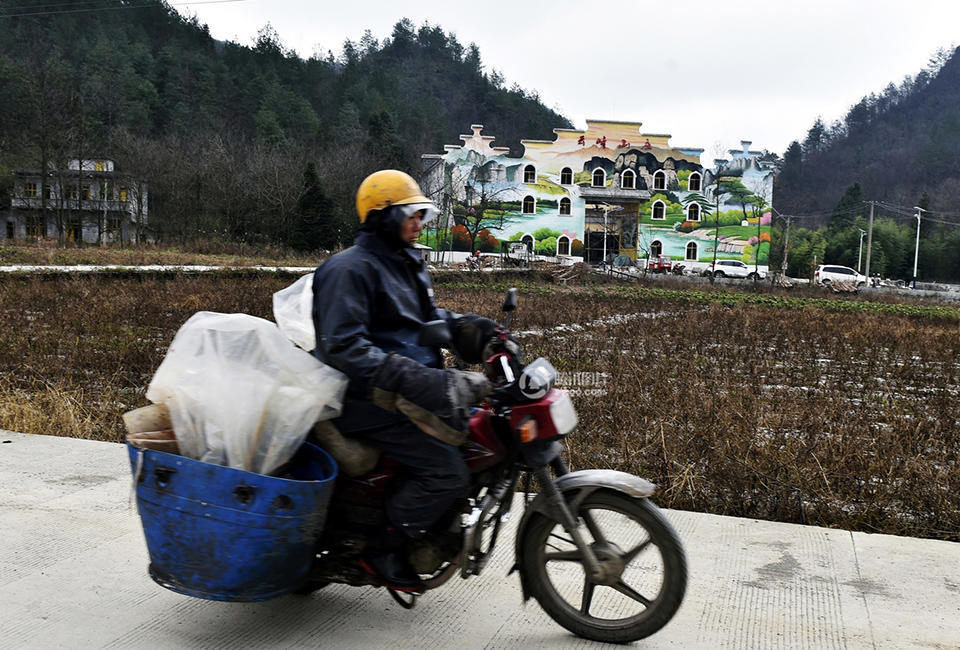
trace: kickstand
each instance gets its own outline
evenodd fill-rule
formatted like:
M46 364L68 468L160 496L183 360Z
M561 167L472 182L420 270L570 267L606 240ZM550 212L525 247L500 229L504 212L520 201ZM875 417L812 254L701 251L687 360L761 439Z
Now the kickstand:
M418 593L409 593L409 600L405 600L400 594L405 592L399 592L393 589L386 587L387 591L396 602L405 609L411 609L415 606Z

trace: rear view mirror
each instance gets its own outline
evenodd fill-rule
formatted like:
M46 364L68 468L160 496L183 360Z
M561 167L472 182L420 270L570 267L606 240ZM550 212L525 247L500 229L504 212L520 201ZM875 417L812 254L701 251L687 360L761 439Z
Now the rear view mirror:
M446 321L442 320L435 320L424 324L421 328L418 335L418 345L429 347L442 348L451 348L452 335L449 327Z
M517 288L510 288L507 293L505 300L502 306L502 311L506 313L512 312L516 309L517 305Z

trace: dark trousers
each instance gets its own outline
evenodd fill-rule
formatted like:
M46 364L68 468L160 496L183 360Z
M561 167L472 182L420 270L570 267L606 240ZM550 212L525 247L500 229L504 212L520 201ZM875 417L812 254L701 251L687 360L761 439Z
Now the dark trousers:
M414 538L422 536L430 526L438 520L456 500L464 496L469 482L469 472L459 448L445 443L424 432L407 419L402 423L380 428L351 432L352 436L363 439L379 449L385 455L397 461L408 470L407 475L396 492L387 499L386 512L390 524Z

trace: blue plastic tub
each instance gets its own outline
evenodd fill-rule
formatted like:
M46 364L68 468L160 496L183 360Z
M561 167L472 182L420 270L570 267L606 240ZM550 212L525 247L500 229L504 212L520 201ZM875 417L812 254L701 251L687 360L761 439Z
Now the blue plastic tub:
M337 470L336 462L321 448L306 442L295 455L282 479L192 460L178 455L136 447L127 442L133 472L137 481L137 501L150 558L149 574L159 584L174 591L199 598L229 601L261 601L287 593L304 581L313 560L315 543L323 528Z

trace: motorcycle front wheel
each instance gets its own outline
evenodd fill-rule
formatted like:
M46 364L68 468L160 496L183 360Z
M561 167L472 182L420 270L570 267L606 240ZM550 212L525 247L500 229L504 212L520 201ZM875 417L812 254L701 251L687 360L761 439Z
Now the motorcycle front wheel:
M611 643L628 643L651 635L666 625L679 608L685 592L687 571L685 555L676 533L654 504L646 499L636 499L617 492L600 490L588 496L580 505L576 514L582 520L589 535L588 543L605 569L606 577L600 582L595 582L588 576L578 549L561 525L543 514L531 521L522 544L523 564L529 590L550 617L575 635L588 639Z

